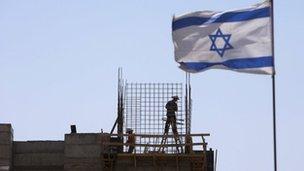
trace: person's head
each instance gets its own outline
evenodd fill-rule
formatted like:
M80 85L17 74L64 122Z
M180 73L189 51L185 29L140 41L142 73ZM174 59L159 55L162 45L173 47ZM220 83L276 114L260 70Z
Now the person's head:
M129 128L127 128L126 131L126 133L131 134L133 133L133 130Z
M177 96L172 96L172 98L174 101L178 101L179 99L179 97Z

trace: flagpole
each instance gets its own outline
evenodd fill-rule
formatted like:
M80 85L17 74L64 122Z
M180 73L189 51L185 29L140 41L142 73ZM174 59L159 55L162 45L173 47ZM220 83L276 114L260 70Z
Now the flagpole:
M273 143L274 153L274 171L277 171L277 154L276 139L276 106L275 101L276 103L275 99L276 101L275 94L275 76L273 73L272 78L272 84L273 100L273 141L274 145Z
M272 92L273 110L273 143L274 161L274 171L277 171L277 151L276 134L276 101L275 84L275 62L274 60L275 56L274 39L274 4L274 0L270 0L271 4L271 18L272 34L271 32L272 38L272 48L273 62L273 66L274 70L272 76Z
M191 123L190 119L191 115L191 89L190 78L190 74L189 72L185 72L186 76L185 82L186 80L185 88L185 92L186 90L185 95L186 93L185 98L185 110L186 112L185 111L186 117L185 121L186 127L186 135L190 134L191 132Z
M186 90L185 95L186 93L185 98L185 108L186 114L185 112L186 116L185 122L186 126L186 134L187 136L189 132L188 123L189 113L188 98L189 98L188 95L188 74L189 73L185 72L186 79L185 80L185 84L186 82L185 87L185 92Z

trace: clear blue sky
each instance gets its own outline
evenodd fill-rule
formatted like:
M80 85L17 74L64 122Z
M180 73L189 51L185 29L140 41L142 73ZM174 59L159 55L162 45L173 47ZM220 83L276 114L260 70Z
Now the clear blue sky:
M124 73L129 82L184 82L184 73L178 69L173 57L173 47L171 35L171 16L198 10L223 10L246 7L259 1L253 0L211 0L207 1L199 0L151 1L137 0L121 1L115 0L107 1L91 0L87 1L79 0L45 0L41 1L33 0L0 0L0 122L12 123L15 131L15 140L63 139L63 134L69 132L69 124L76 124L79 132L99 132L101 128L109 132L116 117L116 107L117 67L124 67ZM271 76L244 74L220 70L209 71L192 76L193 96L194 104L192 128L193 132L209 132L212 136L208 138L209 146L219 150L218 171L269 171L273 169L272 136L272 115ZM280 171L297 171L304 170L303 161L303 147L304 141L303 132L304 80L302 67L304 62L302 42L304 38L303 10L304 2L300 0L281 1L275 0L275 25L277 85L277 114L278 164Z

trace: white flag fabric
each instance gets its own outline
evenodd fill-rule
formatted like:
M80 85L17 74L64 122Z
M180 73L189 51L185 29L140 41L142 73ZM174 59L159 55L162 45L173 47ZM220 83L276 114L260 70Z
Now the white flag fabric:
M180 64L180 68L188 72L192 72L192 73L204 71L213 68L235 70L233 71L261 74L274 74L274 67L272 51L271 24L271 15L270 2L267 1L248 8L221 12L207 11L194 12L173 18L172 31L173 40L175 51L175 60Z

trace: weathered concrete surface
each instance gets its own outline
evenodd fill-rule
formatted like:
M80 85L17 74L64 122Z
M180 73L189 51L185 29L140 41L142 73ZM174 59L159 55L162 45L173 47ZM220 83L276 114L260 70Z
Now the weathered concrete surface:
M63 153L29 153L27 154L15 154L14 157L14 166L30 166L28 167L35 166L63 166L64 164L64 158Z
M13 130L11 126L11 124L0 124L0 171L11 170L12 170L12 165L13 147Z
M1 126L0 129L0 144L2 145L6 145L11 144L12 140L13 142L13 137L11 136L13 136L11 131L1 131Z
M64 162L64 142L62 141L28 141L24 142L14 142L14 163L14 170L18 170L22 171L39 169L40 170L63 170Z
M100 157L104 150L103 143L104 142L108 141L109 143L109 136L106 134L84 133L80 134L66 134L65 137L65 160L64 169L67 171L81 171L83 170L98 171L102 170L102 164L101 159Z
M63 153L64 151L64 141L16 141L13 143L14 149L14 154L33 153Z
M64 160L64 142L62 141L27 141L21 142L16 141L18 142L14 142L14 169L21 170L33 170L37 168L44 169L59 170L63 170Z
M66 145L65 150L65 157L68 158L90 158L99 157L101 152L101 148L100 144L90 144L86 145L83 144L79 145Z

